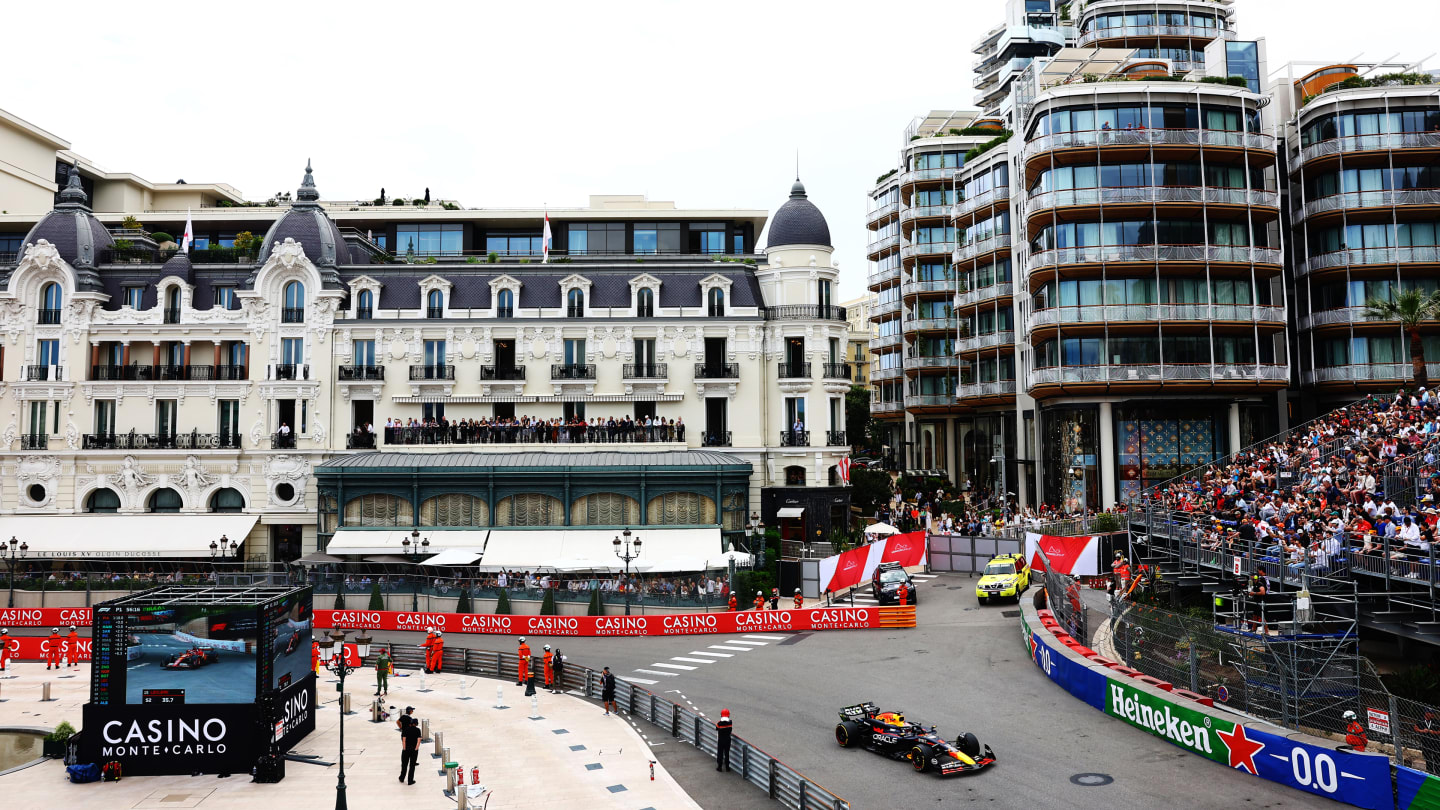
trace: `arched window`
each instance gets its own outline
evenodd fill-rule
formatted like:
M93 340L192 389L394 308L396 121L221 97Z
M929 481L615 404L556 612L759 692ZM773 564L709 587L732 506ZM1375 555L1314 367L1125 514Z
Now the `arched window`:
M573 501L570 512L571 525L580 526L626 526L639 523L639 502L632 497L617 493L595 493L577 498Z
M843 483L841 480L838 467L832 465L828 471L828 485L833 487L835 486L839 486Z
M373 316L373 292L369 290L361 290L356 299L356 308L355 317L358 319L371 319Z
M719 288L712 288L708 294L708 313L710 317L722 317L725 313L725 293L723 289Z
M305 293L303 282L297 281L291 281L285 285L282 318L282 322L289 323L302 323L304 319Z
M651 525L709 525L717 523L716 505L712 498L694 492L673 492L651 498L647 505L647 523Z
M214 493L210 500L210 511L216 513L240 513L244 508L245 504L243 495L237 490L233 488L222 488Z
M786 486L804 486L806 483L806 469L802 466L787 466L784 471Z
M164 313L164 323L179 323L180 319L180 290L178 286L171 286L166 293L166 301Z
M653 289L647 287L641 289L637 292L636 307L638 317L654 317L654 294Z
M499 501L496 512L494 526L544 526L563 525L563 506L561 501L553 496L537 493L528 493L509 496Z
M61 287L58 283L50 282L43 287L39 304L38 320L39 324L59 324L63 300Z
M567 316L574 318L584 317L585 301L585 295L583 290L579 289L572 289L568 292L567 299Z
M176 490L169 488L162 488L155 491L148 499L147 510L152 513L178 513L183 505L182 498Z
M498 292L496 304L496 315L500 318L509 318L513 317L514 309L514 294L512 290L507 289L503 289Z
M121 503L119 496L115 491L107 488L94 490L87 498L85 504L85 510L90 513L114 513L118 511Z
M431 290L427 295L427 308L426 317L432 319L443 318L444 310L444 293L440 290Z

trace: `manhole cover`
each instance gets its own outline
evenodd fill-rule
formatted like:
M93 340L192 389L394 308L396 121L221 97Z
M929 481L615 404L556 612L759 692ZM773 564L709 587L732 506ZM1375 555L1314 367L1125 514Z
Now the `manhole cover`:
M1111 784L1115 779L1111 776L1106 774L1096 773L1081 773L1070 776L1070 783L1082 786L1102 786Z
M1001 613L1002 617L1011 618L1015 618L1021 615L1021 610L1006 610Z

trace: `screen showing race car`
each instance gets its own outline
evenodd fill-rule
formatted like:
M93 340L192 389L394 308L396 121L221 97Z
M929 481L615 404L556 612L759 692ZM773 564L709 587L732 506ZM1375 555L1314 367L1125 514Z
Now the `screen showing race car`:
M125 703L140 706L147 690L182 690L186 704L227 703L250 703L255 700L256 654L259 631L258 612L254 606L192 605L175 604L146 609L144 620L130 625L129 653L126 657Z
M282 691L311 673L311 654L313 631L312 595L308 589L301 593L294 594L269 607L266 623L271 634L272 665L270 669L272 676L270 688Z

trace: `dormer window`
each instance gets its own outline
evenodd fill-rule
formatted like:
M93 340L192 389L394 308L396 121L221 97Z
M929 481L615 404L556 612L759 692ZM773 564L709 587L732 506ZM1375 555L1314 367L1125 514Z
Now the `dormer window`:
M502 289L498 291L496 302L496 318L510 318L514 317L514 294L512 290L508 289Z
M373 315L374 293L370 290L360 290L356 298L355 317L358 319L371 319Z
M585 314L585 295L584 290L576 288L568 291L567 298L567 317L574 318L583 318Z
M304 323L305 292L303 283L295 280L285 284L282 317L282 323Z
M61 287L58 283L50 282L43 287L39 303L38 324L59 324L61 320L61 314L63 295Z
M725 291L719 287L708 290L707 299L707 314L711 317L723 317L725 314Z
M130 286L124 288L124 305L137 311L143 309L143 303L144 287L140 286Z
M430 319L438 319L444 317L444 293L440 290L436 289L430 291L427 295L426 317Z
M637 291L636 298L636 313L637 317L646 318L654 317L654 293L653 289L647 287Z
M180 322L180 290L178 286L171 286L166 293L166 303L164 313L164 322L168 324L176 324Z

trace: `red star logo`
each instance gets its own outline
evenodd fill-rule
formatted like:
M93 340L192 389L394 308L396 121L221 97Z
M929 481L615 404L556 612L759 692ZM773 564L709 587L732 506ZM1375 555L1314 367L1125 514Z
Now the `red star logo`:
M1266 746L1262 742L1248 739L1245 735L1245 728L1237 723L1230 735L1222 731L1217 731L1217 735L1225 742L1229 751L1229 767L1243 769L1254 775L1258 775L1258 771L1253 758Z

